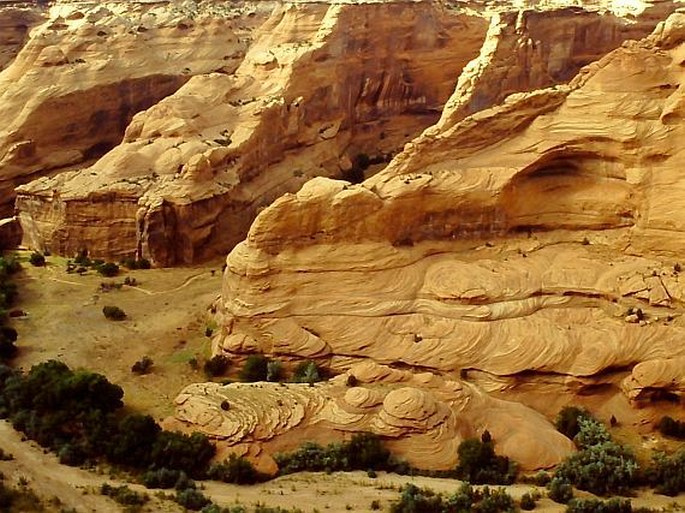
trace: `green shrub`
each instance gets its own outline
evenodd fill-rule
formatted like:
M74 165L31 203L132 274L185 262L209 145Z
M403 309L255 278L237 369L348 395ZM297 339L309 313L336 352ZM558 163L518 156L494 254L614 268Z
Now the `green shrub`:
M142 494L130 489L127 485L125 485L114 487L106 483L101 486L101 494L110 497L118 503L127 506L137 506L145 504L150 499L146 494Z
M670 457L660 452L655 454L651 465L646 472L647 481L654 487L657 493L674 497L685 490L685 449L681 449Z
M153 360L148 356L144 356L141 360L135 362L131 368L131 371L136 374L142 375L150 373L152 369L153 364Z
M310 360L306 360L298 364L298 365L295 369L293 377L293 381L299 383L309 383L311 384L317 382L322 381L322 372L316 363Z
M174 499L177 503L186 508L193 511L199 511L212 502L198 490L190 488L178 491Z
M573 488L571 484L560 478L555 477L550 481L548 494L549 498L558 503L563 504L567 504L573 497Z
M150 261L146 259L138 259L128 258L121 262L122 266L130 270L145 269L150 269L151 267Z
M578 488L599 495L618 494L627 493L632 486L636 484L638 475L638 465L632 453L612 440L605 426L593 418L581 416L578 420L579 430L574 440L581 450L571 455L558 466L555 473L555 478L574 485Z
M421 489L411 484L404 487L399 500L391 505L391 513L464 513L468 512L491 513L497 513L502 512L513 513L517 510L514 500L502 489L491 490L487 485L482 491L476 491L467 483L463 483L457 492L446 497L426 489Z
M228 459L221 463L211 465L208 471L208 478L221 481L228 483L243 484L253 484L262 480L263 476L257 471L249 460L241 456L239 457L232 453Z
M205 435L196 432L191 435L186 435L178 432L162 431L156 438L151 450L151 458L154 467L183 470L192 477L204 477L209 462L215 453L215 447Z
M29 256L29 261L32 265L36 267L40 267L45 266L46 262L45 256L39 252L35 251Z
M155 470L149 470L144 473L141 478L142 483L148 488L153 488L168 489L173 488L179 491L192 488L197 488L194 482L184 471L162 468Z
M97 272L103 276L108 277L113 277L119 274L119 269L118 265L112 262L108 262L106 263L102 263L96 266Z
M680 439L685 439L685 421L679 421L674 419L669 416L663 416L659 423L657 427L660 432L665 436Z
M332 443L325 447L311 442L306 442L296 451L283 454L276 454L274 458L279 467L279 473L284 474L302 471L331 471L368 470L372 469L383 470L391 468L390 453L382 445L380 438L376 435L369 433L356 433L349 442L337 443Z
M227 370L230 364L230 360L224 355L216 355L204 363L204 371L207 376L211 378L219 376L223 376Z
M557 430L569 438L574 439L580 430L580 419L591 419L592 417L586 410L573 406L568 406L563 408L558 414L555 421L555 426Z
M506 457L495 454L494 443L491 439L489 432L485 431L480 440L473 438L466 439L460 443L458 449L459 463L455 470L457 478L476 484L510 484L515 480L517 471L515 464Z
M586 449L598 445L606 443L611 441L611 436L606 428L602 423L591 417L580 417L578 420L579 430L574 439L575 444L581 449Z
M267 365L267 373L266 377L267 381L272 382L279 382L283 380L285 375L285 371L282 363L278 360L270 360Z
M574 498L567 503L566 513L632 513L632 506L630 501L626 499L612 498L606 501L599 500L594 498Z
M536 501L530 493L524 493L520 500L520 509L528 511L535 509L536 505Z
M119 321L126 319L127 315L123 310L116 306L106 305L108 306L104 306L102 310L103 314L108 320Z
M268 360L264 355L258 354L253 354L248 356L244 365L239 374L241 381L246 382L252 382L265 381L267 377L268 367Z
M129 414L120 419L113 427L109 440L105 447L107 457L114 463L140 468L145 468L151 464L151 448L162 430L151 416L138 414Z

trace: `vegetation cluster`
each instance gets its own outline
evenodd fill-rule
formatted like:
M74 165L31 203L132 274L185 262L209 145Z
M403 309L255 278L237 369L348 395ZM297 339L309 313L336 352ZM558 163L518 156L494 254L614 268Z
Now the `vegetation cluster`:
M5 255L7 256L0 256L0 363L4 361L8 361L15 357L18 351L15 343L18 337L18 335L15 329L7 325L8 314L8 310L14 303L18 294L17 285L11 281L11 277L19 271L21 267L17 259L13 256Z
M15 429L58 454L61 462L71 465L78 465L103 458L112 463L133 469L164 468L182 470L193 476L204 477L216 449L203 434L195 433L190 435L162 430L150 415L123 414L123 392L120 386L111 383L102 375L86 371L73 371L63 363L52 360L35 366L25 375L6 366L0 366L0 418L8 418Z

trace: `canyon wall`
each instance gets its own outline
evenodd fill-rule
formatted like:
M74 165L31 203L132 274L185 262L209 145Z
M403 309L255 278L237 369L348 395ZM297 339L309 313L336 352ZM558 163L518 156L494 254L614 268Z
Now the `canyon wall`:
M228 447L259 459L275 449L293 448L300 432L325 434L369 430L394 441L402 456L432 469L452 466L455 448L438 442L438 433L449 432L451 441L489 428L493 418L508 425L504 433L497 433L498 449L529 469L554 464L572 449L554 440L551 428L535 409L552 417L560 407L594 395L595 414L639 430L661 406L683 408L685 365L684 289L680 259L685 249L683 138L685 134L685 13L677 13L658 26L652 36L622 46L581 71L568 84L510 96L503 103L451 123L438 124L414 140L382 171L358 185L320 177L308 182L296 193L282 196L258 215L246 239L229 254L217 316L221 327L214 339L215 352L236 359L259 352L287 361L309 357L343 376L321 387L339 400L323 414L317 406L307 406L301 418L289 418L271 442L255 434L247 419L253 406L239 402L227 412L217 407L223 397L233 399L242 385L191 385L179 396L174 425L205 430ZM505 401L501 408L484 404L482 418L474 419L460 401L464 390ZM505 433L521 433L540 444L517 453ZM374 416L414 426L413 436L386 429ZM386 375L407 371L418 383L388 386ZM449 383L454 401L444 403L434 389L434 382ZM370 367L377 370L369 380L343 380ZM518 402L517 422L507 421L512 402ZM274 400L294 391L269 388ZM355 399L375 397L359 409ZM433 417L444 405L451 414ZM316 390L306 400L316 402ZM420 442L425 435L434 445Z
M0 73L0 118L6 121L0 129L0 217L12 214L14 200L14 188L35 178L67 168L83 168L121 142L125 130L134 115L173 93L194 75L209 72L231 73L238 67L249 44L252 29L263 21L269 12L269 3L265 1L259 9L240 3L199 10L190 3L164 4L120 3L59 3L52 6L43 23L35 27L12 63Z
M162 266L199 261L227 252L243 238L257 212L285 192L294 191L313 176L362 178L366 163L381 164L428 127L447 125L498 102L511 93L563 82L584 66L629 39L645 36L674 7L672 2L655 2L626 18L595 6L583 9L547 5L539 9L492 4L454 4L420 3L321 4L304 2L279 5L258 32L244 60L234 74L209 74L196 77L173 95L132 119L123 142L86 170L35 181L18 189L17 206L27 245L67 255L86 247L94 255L113 258L137 255Z

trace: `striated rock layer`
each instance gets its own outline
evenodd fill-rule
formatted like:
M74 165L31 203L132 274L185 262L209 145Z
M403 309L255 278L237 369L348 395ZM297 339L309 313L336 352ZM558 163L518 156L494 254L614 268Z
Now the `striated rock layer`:
M552 416L561 400L544 395L565 389L588 395L602 387L621 389L623 396L604 395L600 400L620 420L637 417L626 410L664 398L683 402L685 367L685 286L680 259L685 249L684 190L685 78L685 13L673 14L643 41L628 43L586 68L567 85L514 95L499 105L459 120L459 103L449 104L439 123L411 142L383 171L359 185L323 178L312 179L295 194L284 195L259 214L246 238L228 256L218 317L222 328L214 338L215 352L238 356L259 351L283 359L309 357L344 373L325 388L337 403L332 409L312 390L296 419L273 414L287 429L275 429L268 444L258 430L260 413L245 414L238 391L245 386L194 385L179 396L175 422L187 429L199 428L252 457L299 444L298 430L311 426L304 434L371 430L390 440L398 433L397 451L422 467L449 468L455 451L434 429L453 441L484 428L493 431L499 450L530 468L554 463L571 449L568 441L556 439L542 417L520 404L517 415L508 410L512 403L492 404L493 395L522 397L516 386L538 375L544 383L525 400ZM388 375L414 376L395 389L379 375L362 386L337 390L345 376L366 368L387 369ZM273 403L294 391L268 385L260 385ZM221 400L237 401L236 411L220 412ZM485 400L475 411L461 400ZM350 410L350 406L376 404L376 410ZM413 426L414 432L394 432L394 425ZM494 418L503 425L501 431L487 423ZM476 410L483 415L478 422L470 417ZM541 446L523 446L523 438Z
M360 175L366 161L381 162L438 119L446 101L450 103L438 126L448 126L469 114L491 106L510 93L562 82L627 39L645 36L664 15L674 9L672 2L644 3L636 12L613 14L600 2L584 8L566 8L564 4L520 9L494 2L449 4L392 2L364 4L295 3L279 5L260 29L243 62L233 75L208 74L193 79L175 94L133 119L123 142L85 172L66 173L19 188L17 204L27 245L69 255L86 246L94 255L119 257L137 254L162 265L195 262L229 250L244 237L257 211L286 191L295 191L312 176Z
M573 450L572 442L559 433L543 416L519 404L491 398L471 385L455 380L447 380L430 373L415 374L367 362L358 365L328 382L315 385L266 383L221 385L212 383L190 385L176 398L177 414L168 427L199 429L217 441L220 452L236 452L248 455L267 471L276 469L270 454L295 449L305 439L329 442L359 431L372 432L382 437L386 446L413 466L425 469L444 469L456 466L458 445L466 437L477 436L486 429L497 439L497 451L514 459L526 470L547 468L556 464ZM345 385L351 376L356 377L354 386Z
M59 168L84 166L121 142L124 132L134 114L149 107L178 89L193 75L210 72L232 73L240 63L248 46L251 28L265 19L268 2L247 17L248 5L242 3L199 9L191 3L165 4L120 3L114 4L57 4L51 7L44 23L34 27L16 58L0 75L0 119L5 120L0 130L0 218L12 212L15 187Z
M683 149L679 142L685 134L684 99L685 14L676 14L644 42L627 44L586 69L569 85L510 97L504 104L471 116L444 130L431 129L411 143L386 169L360 186L321 178L308 182L296 195L285 195L258 216L246 240L230 254L224 284L225 329L217 345L229 352L263 351L347 360L363 358L442 370L477 369L501 376L535 370L583 377L648 361L682 358L651 369L649 382L657 382L656 369L683 375L682 359L685 354L682 319L683 290L678 259L685 248Z

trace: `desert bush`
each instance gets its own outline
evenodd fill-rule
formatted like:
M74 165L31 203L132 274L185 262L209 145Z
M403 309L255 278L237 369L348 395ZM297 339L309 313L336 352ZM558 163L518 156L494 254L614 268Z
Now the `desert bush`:
M529 493L524 493L520 500L520 509L528 511L535 509L536 505L536 502L533 496Z
M136 361L131 368L131 371L136 374L142 375L150 373L152 369L154 361L148 356L144 356L141 360Z
M391 505L391 513L429 513L476 512L483 513L516 512L516 506L514 500L502 489L491 490L487 485L482 491L475 491L469 483L463 483L457 492L446 497L426 489L421 489L411 484L404 487L399 500Z
M118 275L119 271L119 266L112 262L107 262L105 263L100 263L95 266L95 268L100 275L107 277L113 277Z
M243 484L253 484L263 480L263 476L257 471L249 460L241 456L239 457L232 453L228 459L220 463L211 465L207 474L210 479L221 481L228 483Z
M16 356L18 352L18 348L13 341L6 339L0 336L0 361L10 360Z
M669 416L665 416L661 418L661 419L657 427L660 432L665 436L680 439L685 439L685 421L676 420Z
M146 494L142 494L131 489L126 485L116 487L112 486L105 482L101 487L100 491L102 495L108 496L120 504L126 506L137 506L145 504L150 499Z
M206 361L203 368L206 375L211 378L224 375L230 364L230 360L224 355L216 355Z
M574 439L580 430L580 419L590 419L593 417L586 410L573 406L568 406L561 409L555 420L555 426L557 430L569 438Z
M278 360L270 360L267 364L267 373L266 377L267 381L274 382L279 382L283 380L285 375L285 371L282 363Z
M149 470L142 474L141 481L146 488L156 488L165 489L176 488L177 490L191 488L188 484L190 480L186 474L180 470L173 470L164 468L153 470Z
M685 449L682 449L669 457L663 453L659 452L654 455L652 463L645 473L647 481L654 487L657 493L674 497L685 490Z
M127 315L122 309L116 306L108 305L104 306L102 310L103 314L108 320L119 321L126 319Z
M253 354L248 356L244 365L239 374L240 380L244 382L252 382L265 381L267 377L268 365L268 360L263 354Z
M36 267L40 267L45 266L46 262L45 256L39 252L35 251L30 255L29 260L30 264Z
M612 498L605 501L593 498L574 498L567 503L566 513L632 513L632 506L630 501L626 499Z
M560 478L555 477L550 481L548 495L551 500L561 504L567 504L572 499L574 494L572 485Z
M128 258L119 263L123 266L130 270L145 269L150 269L151 267L150 261L146 259L138 259Z
M391 468L390 459L390 453L382 445L380 438L376 435L369 433L358 433L353 436L349 442L332 443L325 447L311 442L306 442L297 450L290 453L276 454L275 459L279 467L279 473L286 474L301 471L368 470L370 469L383 470Z
M65 463L79 464L89 460L104 458L113 463L139 468L182 470L193 476L203 476L216 449L203 434L186 435L162 430L152 417L137 414L121 415L123 391L120 387L109 382L104 376L86 371L73 371L62 363L53 360L36 365L25 375L0 364L0 418L8 418L15 428L40 444L55 451Z
M115 424L105 449L107 458L114 463L140 468L144 468L152 464L151 448L162 430L150 415L127 414Z
M574 485L578 488L599 495L618 494L627 493L632 486L636 484L638 476L638 465L632 453L627 449L611 440L609 433L603 425L594 419L590 418L579 418L580 429L574 440L581 450L571 455L558 466L554 477Z
M322 381L322 372L316 363L310 360L305 360L296 366L293 376L293 381L299 383L313 383Z
M476 484L510 484L515 480L517 472L516 465L506 457L497 455L494 449L494 443L491 438L489 432L485 431L480 440L476 438L469 438L461 442L458 448L459 463L455 470L457 478Z
M161 431L156 438L151 450L151 458L154 467L183 470L192 477L196 478L203 477L206 472L208 464L215 453L215 447L205 435L196 432L190 435L186 435L179 432Z
M611 436L604 424L591 417L580 417L578 420L579 430L573 440L576 445L579 449L586 449L597 445L606 443L611 441Z
M198 490L192 488L188 488L177 492L174 500L179 504L189 510L199 511L212 502Z

